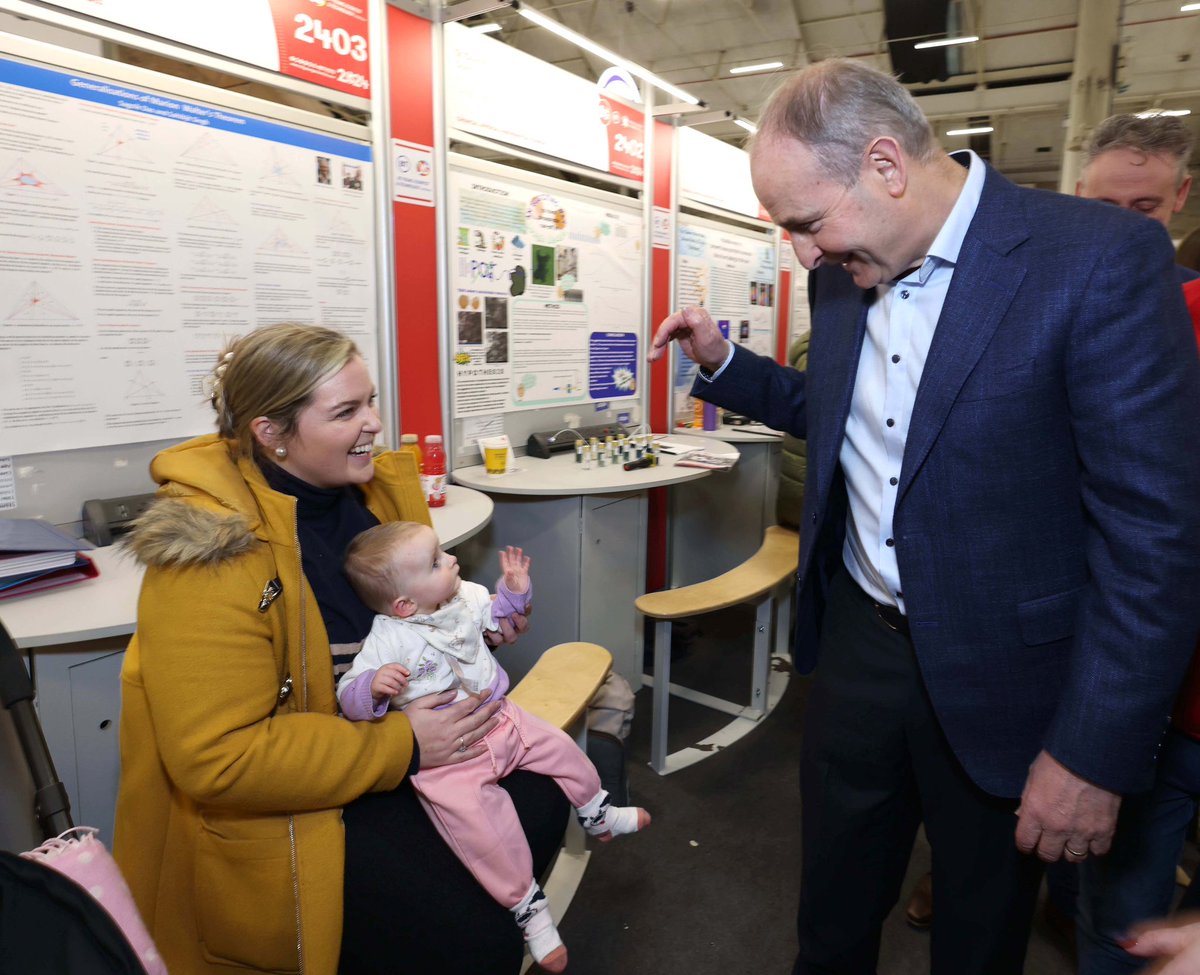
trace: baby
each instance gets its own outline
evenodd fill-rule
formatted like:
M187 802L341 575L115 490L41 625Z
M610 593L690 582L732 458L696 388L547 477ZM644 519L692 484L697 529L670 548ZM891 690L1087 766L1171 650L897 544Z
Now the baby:
M409 522L389 522L360 533L347 550L344 570L362 601L379 614L351 669L339 680L338 695L343 713L352 720L368 720L424 696L457 687L456 701L468 696L501 700L498 726L482 739L487 751L466 761L421 770L412 778L413 786L440 834L486 890L512 912L534 959L548 972L562 972L568 956L548 909L546 898L532 875L532 858L512 802L498 781L520 767L554 778L575 809L583 828L603 841L647 827L651 818L643 808L611 806L594 767L570 737L504 698L510 682L482 638L483 629L497 630L499 618L528 611L531 596L530 559L517 547L500 551L501 576L494 601L483 586L460 580L457 559L442 551L432 527Z

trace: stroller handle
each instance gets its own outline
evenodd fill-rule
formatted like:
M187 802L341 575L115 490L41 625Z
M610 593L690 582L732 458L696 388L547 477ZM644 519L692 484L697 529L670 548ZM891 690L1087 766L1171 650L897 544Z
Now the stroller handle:
M35 786L34 807L44 838L56 836L74 826L70 813L70 804L66 789L58 776L33 703L34 689L22 656L4 625L0 621L0 702L10 713Z

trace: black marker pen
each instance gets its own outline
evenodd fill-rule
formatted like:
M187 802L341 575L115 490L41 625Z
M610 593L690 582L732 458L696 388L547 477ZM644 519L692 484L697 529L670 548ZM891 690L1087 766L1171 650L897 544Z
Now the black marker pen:
M639 459L625 463L623 466L626 471L657 466L657 459L652 455L648 455Z

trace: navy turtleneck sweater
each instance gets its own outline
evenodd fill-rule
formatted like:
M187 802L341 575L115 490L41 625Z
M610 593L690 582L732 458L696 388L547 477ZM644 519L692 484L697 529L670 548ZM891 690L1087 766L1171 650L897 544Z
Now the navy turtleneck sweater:
M265 461L260 464L268 484L276 491L297 499L297 524L303 571L316 597L334 653L334 679L350 666L355 652L370 630L375 613L360 601L343 572L342 565L346 548L357 534L379 523L377 518L367 509L363 493L355 485L329 489L316 487L294 476L273 462ZM339 655L338 650L345 645L351 653Z

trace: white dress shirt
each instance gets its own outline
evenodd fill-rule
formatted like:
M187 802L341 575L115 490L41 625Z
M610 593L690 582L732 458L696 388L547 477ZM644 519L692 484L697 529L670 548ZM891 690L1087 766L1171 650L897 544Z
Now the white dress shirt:
M839 459L846 477L849 505L843 560L854 580L878 602L904 609L903 591L893 539L893 526L898 484L912 411L923 369L962 244L978 204L983 187L985 167L974 151L966 150L969 168L964 186L922 264L889 283L876 286L876 297L869 310L851 405ZM961 163L964 154L954 154Z

